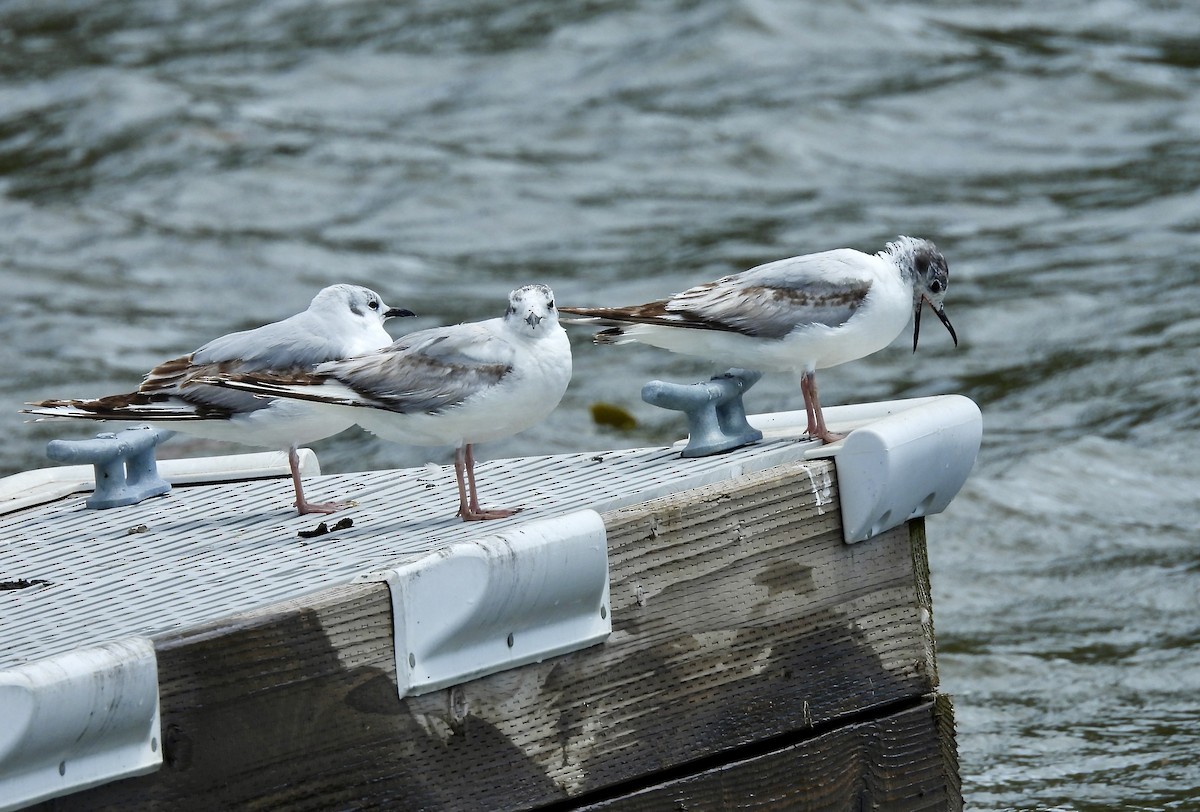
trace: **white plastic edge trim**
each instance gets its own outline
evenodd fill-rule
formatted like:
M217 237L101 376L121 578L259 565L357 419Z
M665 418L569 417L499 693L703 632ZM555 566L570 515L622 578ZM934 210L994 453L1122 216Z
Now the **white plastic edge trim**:
M160 477L175 485L222 481L236 481L291 476L286 453L277 451L210 457L174 459L156 461ZM94 488L94 468L90 465L68 465L21 472L0 479L0 515L58 499L79 492L91 492ZM301 471L304 476L320 475L320 466L312 449L298 449Z
M982 440L982 416L975 402L956 394L936 397L825 409L827 423L841 431L850 424L858 424L843 441L809 450L808 458L832 456L836 465L845 542L852 543L868 539L912 519L942 512L958 493L974 465Z
M945 399L963 397L958 395L937 395L917 398L838 405L825 407L823 411L828 427L838 433L845 433L894 414L937 403ZM768 435L781 436L803 435L808 424L805 410L788 411L748 415L748 423ZM807 457L833 456L832 452L841 448L841 442L822 446L815 440L807 440L813 444Z
M865 540L912 519L941 512L961 489L974 464L982 439L982 416L976 404L962 395L941 395L920 398L826 407L823 413L831 430L841 433L849 432L845 439L829 445L813 445L805 450L805 459L833 458L837 471L844 539L848 544ZM804 410L749 416L749 422L768 436L789 436L805 430L807 419Z
M162 763L157 666L153 644L147 638L133 637L71 652L0 671L0 783L0 811L12 810L118 779L155 771Z
M585 510L549 519L529 522L496 535L473 541L456 543L396 569L361 576L358 580L385 580L391 591L399 696L421 694L593 645L606 639L611 632L606 531L598 512Z

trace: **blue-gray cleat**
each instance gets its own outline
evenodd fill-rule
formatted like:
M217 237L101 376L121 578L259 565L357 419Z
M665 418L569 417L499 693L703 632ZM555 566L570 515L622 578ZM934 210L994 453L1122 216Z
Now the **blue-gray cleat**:
M83 463L93 464L95 471L95 490L85 503L89 509L100 509L135 504L147 498L167 493L172 486L158 475L155 453L157 444L171 436L173 432L154 429L148 426L137 426L114 433L103 433L92 439L80 440L54 440L47 445L47 456L55 461L78 464Z
M653 405L684 412L688 420L689 440L680 456L686 457L701 457L723 452L761 440L763 434L749 425L742 399L742 394L761 378L762 372L738 369L731 369L705 382L690 384L673 384L655 380L644 385L641 394L644 401Z

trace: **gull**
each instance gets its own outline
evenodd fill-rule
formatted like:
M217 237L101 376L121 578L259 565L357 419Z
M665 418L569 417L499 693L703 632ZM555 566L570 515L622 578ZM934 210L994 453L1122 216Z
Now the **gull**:
M692 288L666 299L628 307L560 307L561 312L588 317L582 322L614 325L596 334L596 344L640 343L745 368L798 373L808 420L807 433L829 444L842 437L827 430L817 392L815 371L864 357L889 345L913 318L913 352L917 347L922 306L928 303L957 344L957 337L942 304L948 282L948 264L931 241L901 236L873 255L845 248L778 260Z
M404 336L385 348L359 357L323 363L308 372L222 374L205 382L261 396L302 401L355 423L384 439L397 443L427 446L452 444L459 499L459 516L465 521L500 519L517 513L518 509L485 509L480 506L475 480L473 445L524 431L549 415L561 400L572 374L570 343L560 324L551 289L544 285L528 285L511 291L504 317L418 331Z
M387 307L377 292L358 286L337 283L318 292L307 309L286 319L249 330L231 333L211 341L190 354L164 362L150 371L135 392L90 399L48 400L31 403L22 412L45 418L65 418L143 422L199 437L287 450L298 513L331 513L346 507L347 503L311 503L304 498L297 446L336 434L352 426L353 422L294 401L272 401L206 385L198 379L224 372L273 372L278 374L309 369L319 363L369 352L393 341L382 325L391 317L414 315L407 309Z

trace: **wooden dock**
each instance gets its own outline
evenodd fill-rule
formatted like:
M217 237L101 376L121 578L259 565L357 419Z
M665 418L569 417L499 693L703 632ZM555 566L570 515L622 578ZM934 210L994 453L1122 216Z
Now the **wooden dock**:
M778 435L724 456L710 482L599 511L607 544L608 592L600 612L611 620L611 633L600 643L424 693L399 695L393 597L386 582L343 578L313 591L150 636L157 672L161 765L152 771L57 797L35 808L62 810L299 809L492 810L961 809L952 702L939 692L924 522L916 517L854 545L844 541L838 471L830 459L805 459L805 445ZM681 463L668 449L651 453L650 482ZM565 458L547 458L552 478L569 479ZM359 497L362 526L370 528L371 488ZM498 464L483 468L483 483L495 482Z

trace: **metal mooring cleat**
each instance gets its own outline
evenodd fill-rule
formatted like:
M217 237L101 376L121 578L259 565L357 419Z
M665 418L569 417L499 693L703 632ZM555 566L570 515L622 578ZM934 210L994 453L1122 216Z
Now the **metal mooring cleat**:
M741 395L762 377L762 372L739 369L731 369L705 382L690 384L673 384L655 380L643 385L641 396L644 401L653 405L684 412L688 420L689 440L680 456L686 457L702 457L726 451L761 440L763 434L749 425Z
M86 501L87 508L100 509L135 504L147 498L167 493L172 486L158 475L155 454L156 445L171 436L173 432L156 429L149 426L137 426L114 433L102 433L91 439L81 440L54 440L47 445L47 456L56 461L67 463L91 463L95 470L95 491Z

